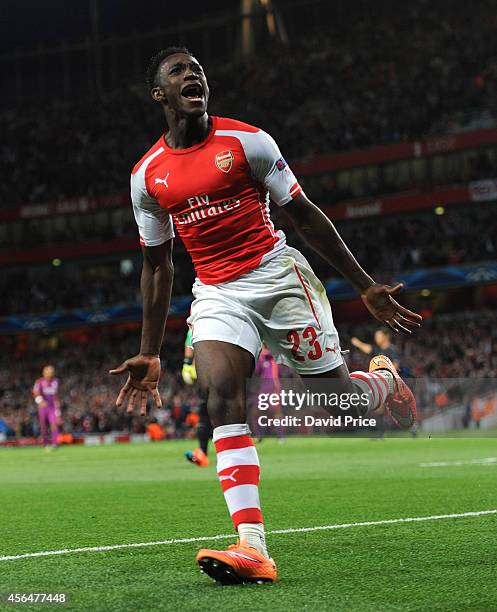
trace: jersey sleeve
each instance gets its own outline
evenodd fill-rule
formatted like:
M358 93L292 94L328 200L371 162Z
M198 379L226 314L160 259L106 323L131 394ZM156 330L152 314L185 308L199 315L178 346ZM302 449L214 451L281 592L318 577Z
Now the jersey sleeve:
M250 140L250 145L248 153L248 160L253 176L266 187L272 200L279 206L285 205L302 192L302 188L282 155L274 139L268 134L262 130L258 130Z
M143 246L157 246L162 244L174 237L174 231L170 215L155 199L151 197L146 188L145 182L144 169L140 168L137 172L131 175L131 197L135 219L138 226L140 238L140 244Z

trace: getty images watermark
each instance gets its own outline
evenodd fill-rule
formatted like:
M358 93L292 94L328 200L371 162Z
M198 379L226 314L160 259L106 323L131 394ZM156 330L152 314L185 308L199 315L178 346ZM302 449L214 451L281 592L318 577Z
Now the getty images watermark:
M383 408L368 412L368 397L366 393L344 391L344 383L338 379L284 377L277 381L261 378L248 381L247 388L249 424L255 437L295 435L332 435L346 433L368 437L382 437L384 429L397 430L396 425ZM411 429L411 435L446 437L497 437L497 378L441 378L422 377L404 379L415 395L417 406L417 420Z
M306 390L298 391L291 389L281 389L277 392L260 392L256 394L256 405L258 413L264 413L257 416L257 426L262 427L330 427L340 429L346 428L376 427L376 419L358 416L367 410L369 399L367 393L341 393ZM277 415L270 415L276 410ZM328 414L322 413L323 408Z
M247 388L249 424L255 437L294 435L332 435L338 433L351 432L368 434L377 427L377 415L368 413L368 405L370 398L358 388L349 388L343 381L336 379L292 377L277 380L253 379L247 383Z

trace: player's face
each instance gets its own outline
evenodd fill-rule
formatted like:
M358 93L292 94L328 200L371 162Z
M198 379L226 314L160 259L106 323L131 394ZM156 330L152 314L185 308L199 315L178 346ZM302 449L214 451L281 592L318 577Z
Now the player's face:
M54 366L47 366L43 368L43 377L47 379L50 379L54 377L55 371L53 367Z
M389 344L389 336L382 331L383 330L379 330L375 332L375 341L377 345L381 347L386 346Z
M201 116L206 112L209 94L209 89L203 69L194 57L179 52L166 58L159 69L158 79L159 87L152 89L152 97L174 110L183 115Z

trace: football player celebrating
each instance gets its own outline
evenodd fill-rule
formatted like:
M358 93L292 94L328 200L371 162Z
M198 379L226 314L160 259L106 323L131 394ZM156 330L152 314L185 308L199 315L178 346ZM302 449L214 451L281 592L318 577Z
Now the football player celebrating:
M131 194L143 252L142 278L143 318L140 352L110 372L129 375L115 402L120 407L128 396L128 412L137 404L145 415L148 393L159 407L158 383L160 374L159 352L162 344L173 279L172 249L174 224L192 258L197 276L193 289L194 298L188 323L192 326L198 384L208 395L208 411L212 424L218 476L235 529L239 535L239 542L225 551L202 549L196 557L201 569L220 583L274 582L277 568L268 554L258 489L260 470L258 456L246 422L246 380L251 377L263 340L278 361L295 369L300 375L333 379L343 392L366 394L370 403L359 412L361 417L385 403L396 421L408 427L415 419L415 399L387 357L374 357L369 372L349 373L341 355L339 341L325 289L300 252L286 245L284 233L275 230L269 214L269 199L284 210L302 239L355 286L372 315L395 332L409 333L420 325L421 317L400 305L393 296L402 288L378 284L360 266L326 215L307 198L272 138L261 129L236 120L208 115L209 86L202 66L186 48L169 48L158 53L150 63L146 77L152 98L162 107L168 129L132 169Z

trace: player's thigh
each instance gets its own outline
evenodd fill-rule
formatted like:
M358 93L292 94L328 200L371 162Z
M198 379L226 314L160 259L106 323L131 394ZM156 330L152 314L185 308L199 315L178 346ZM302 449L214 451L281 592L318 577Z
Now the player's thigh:
M201 340L194 342L195 361L197 373L197 380L203 393L207 396L207 407L211 423L215 426L244 422L246 417L246 390L247 380L251 377L254 367L254 356L244 348L227 342L215 340Z
M192 329L192 341L198 382L203 393L207 398L207 407L212 426L244 422L246 417L246 381L252 375L255 359L260 352L261 338L259 332L244 304L238 299L239 293L227 287L211 286L195 283L193 291L195 297L188 322Z
M299 252L292 249L293 255L293 264L277 286L278 298L271 312L271 317L264 321L263 337L274 356L278 357L281 362L291 367L303 376L314 376L327 374L335 370L342 373L343 369L338 370L343 363L340 348L339 336L334 324L330 304L327 297L325 288L313 272L306 260Z
M258 329L253 320L252 314L240 297L240 293L228 283L223 286L207 285L196 282L193 288L194 300L192 304L189 317L187 321L192 330L192 339L197 371L198 369L198 359L196 344L202 341L216 341L234 345L248 352L256 358L258 357L262 340Z
M48 422L48 414L45 408L40 408L38 412L38 415L40 427L44 428L47 426Z

